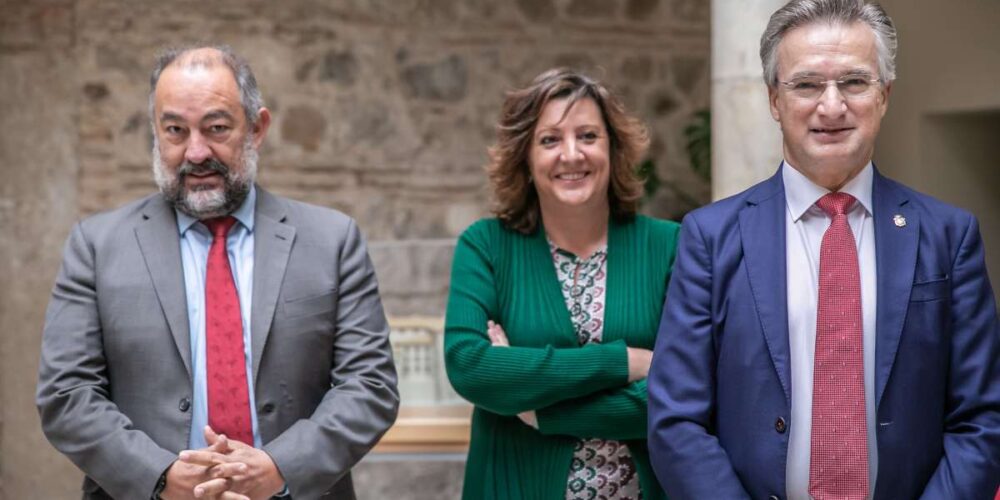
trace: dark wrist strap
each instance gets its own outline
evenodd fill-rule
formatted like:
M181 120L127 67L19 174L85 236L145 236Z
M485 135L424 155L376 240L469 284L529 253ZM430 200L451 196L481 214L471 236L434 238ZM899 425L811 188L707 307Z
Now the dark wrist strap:
M168 469L163 472L159 478L154 488L152 495L152 500L160 500L162 492L165 490L167 479L167 474L169 470L169 466Z

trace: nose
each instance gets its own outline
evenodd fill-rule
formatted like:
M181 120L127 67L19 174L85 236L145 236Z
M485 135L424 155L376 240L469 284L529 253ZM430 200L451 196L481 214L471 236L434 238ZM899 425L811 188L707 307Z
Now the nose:
M204 136L194 131L190 136L185 152L185 160L196 165L200 164L212 157L212 152Z
M843 114L846 110L846 100L834 82L829 82L820 96L818 106L820 112L824 114L835 115Z
M583 155L578 146L575 139L571 139L564 141L564 147L559 159L564 162L574 162L582 160Z

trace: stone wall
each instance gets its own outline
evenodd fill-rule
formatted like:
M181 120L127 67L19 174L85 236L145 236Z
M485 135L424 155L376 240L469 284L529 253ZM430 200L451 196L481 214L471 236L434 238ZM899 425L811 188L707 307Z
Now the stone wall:
M442 314L452 240L472 221L489 213L489 196L482 168L504 91L524 84L549 66L569 65L589 72L621 92L627 105L651 126L652 154L662 186L643 209L656 216L674 218L709 198L709 187L688 167L682 131L696 110L709 106L709 3L702 0L339 0L246 1L0 0L0 171L4 180L0 185L0 305L0 498L71 498L77 496L79 473L43 441L33 406L34 381L44 308L69 226L78 217L114 206L152 191L149 157L151 142L147 115L148 71L155 54L164 46L199 41L228 43L250 60L275 120L261 154L261 184L277 193L340 209L356 217L371 244L390 315Z
M681 131L693 110L707 106L707 8L700 2L522 1L518 2L389 0L341 2L192 2L187 10L175 2L150 2L140 15L131 1L81 1L76 4L73 48L77 60L80 211L86 213L116 205L149 191L149 132L146 114L147 72L152 56L165 44L202 38L231 44L252 62L275 121L262 155L262 183L278 193L345 210L356 217L371 239L395 239L453 237L486 209L482 167L504 91L525 82L552 65L569 65L590 71L622 91L629 105L654 127L653 153L662 176L698 197L707 191L687 170ZM675 204L671 193L665 191L655 201L653 211L669 216L690 208Z
M62 243L77 212L77 131L74 125L78 90L75 79L77 65L72 56L74 45L74 11L72 2L54 2L14 4L0 0L0 175L0 303L0 406L0 499L29 498L79 498L79 475L68 461L51 449L42 435L34 405L34 389L44 309L60 259Z

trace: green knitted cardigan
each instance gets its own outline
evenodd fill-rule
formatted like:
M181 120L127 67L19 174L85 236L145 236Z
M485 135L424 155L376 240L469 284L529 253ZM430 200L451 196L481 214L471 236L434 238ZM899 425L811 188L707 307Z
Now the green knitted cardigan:
M528 236L504 228L497 219L483 219L470 226L458 240L453 261L444 343L446 372L456 392L475 405L463 493L467 500L550 500L564 498L574 446L581 437L624 440L635 459L645 500L656 500L665 497L651 469L646 444L647 420L646 380L628 383L626 346L653 349L675 253L679 224L640 216L609 224L605 316L602 342L580 346L562 295L543 228ZM485 330L489 319L499 322L507 333L511 347L492 347ZM524 424L515 415L528 410L537 411L538 431Z

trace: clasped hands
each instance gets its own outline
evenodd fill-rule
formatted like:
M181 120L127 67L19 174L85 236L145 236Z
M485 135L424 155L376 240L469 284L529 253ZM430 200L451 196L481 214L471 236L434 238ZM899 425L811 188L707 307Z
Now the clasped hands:
M648 373L652 359L652 351L647 349L627 347L628 373L628 383L644 379L648 376ZM490 340L492 346L506 347L510 346L509 341L502 327L490 319L487 323L487 334ZM518 413L518 418L527 425L538 430L537 416L534 410Z
M208 448L182 451L168 470L166 486L160 497L166 500L208 499L229 500L250 500L267 499L282 492L285 482L270 456L264 451L215 433L210 427L206 426L204 432Z

